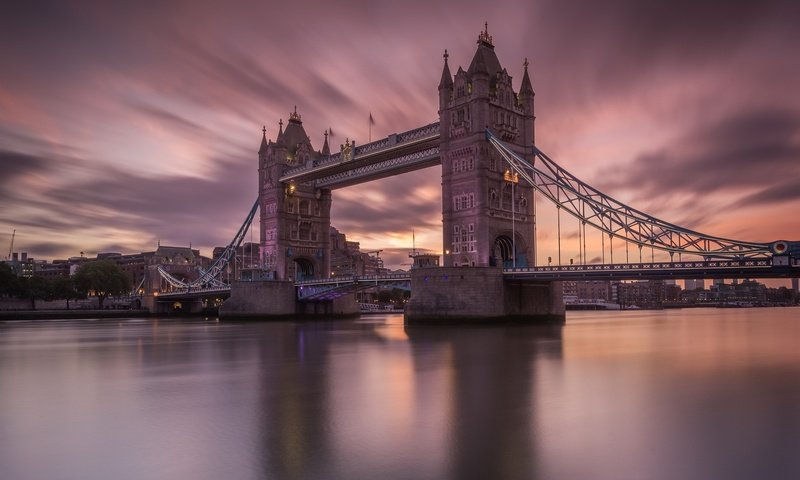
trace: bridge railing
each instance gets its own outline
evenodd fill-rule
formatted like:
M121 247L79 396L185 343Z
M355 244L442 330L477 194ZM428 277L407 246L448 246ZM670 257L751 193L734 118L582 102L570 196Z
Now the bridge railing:
M302 280L294 282L296 286L325 285L329 285L353 283L365 283L379 281L377 282L394 281L405 281L410 280L410 276L409 272L404 274L398 274L372 275L356 276L334 277L326 279L318 279Z
M673 270L677 271L689 269L708 269L741 268L745 267L760 268L772 266L772 258L765 257L763 258L750 258L738 260L688 261L682 262L656 262L642 263L608 264L562 265L553 266L521 267L504 269L504 273L528 273L551 272L585 272L608 271L626 271Z

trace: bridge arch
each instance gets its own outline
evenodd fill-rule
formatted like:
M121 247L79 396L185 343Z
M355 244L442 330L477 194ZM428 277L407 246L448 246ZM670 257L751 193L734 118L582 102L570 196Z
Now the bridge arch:
M514 235L512 232L502 232L496 236L492 244L489 262L491 266L500 266L504 268L511 268L516 265L516 267L521 268L527 267L527 247L525 243L525 239L519 234ZM515 241L511 239L513 234Z
M293 265L295 270L295 281L309 280L315 278L315 269L314 262L308 258L300 257L294 259Z

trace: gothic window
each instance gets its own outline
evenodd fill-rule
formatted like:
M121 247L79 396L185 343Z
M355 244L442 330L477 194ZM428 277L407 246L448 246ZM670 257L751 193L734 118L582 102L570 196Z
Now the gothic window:
M311 240L311 224L308 222L301 222L299 226L299 240Z
M498 195L496 189L492 188L491 188L489 192L489 197L490 207L493 208L499 208L499 206Z
M461 227L461 241L463 242L467 242L467 238L468 233L466 227L465 229L463 225Z
M288 213L294 213L295 209L294 203L294 199L289 199L287 202L287 209Z
M307 200L300 200L299 205L299 213L305 215L310 215L310 202Z
M505 182L502 187L501 194L501 208L505 210L511 210L512 206L512 198L511 194L512 184L508 182Z
M469 196L469 200L468 205L469 203L469 208L474 208L475 206L475 197L474 193L470 193Z
M292 224L290 228L290 239L297 239L298 236L297 225Z
M527 200L524 196L520 199L519 203L519 207L518 212L526 213L527 209L527 204L528 204Z
M468 170L473 170L474 168L474 157L469 157L468 162Z
M465 119L465 114L464 109L459 109L457 113L457 122L459 123L463 123Z
M312 229L311 232L311 240L314 241L318 241L318 233L316 229Z
M461 97L465 96L465 87L463 84L459 84L456 90L456 93L457 97Z

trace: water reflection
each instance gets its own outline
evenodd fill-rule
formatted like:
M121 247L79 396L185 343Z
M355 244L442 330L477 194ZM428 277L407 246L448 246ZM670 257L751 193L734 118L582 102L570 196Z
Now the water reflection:
M438 364L447 374L448 386L441 415L447 418L447 436L443 446L448 455L448 478L536 478L537 456L535 429L537 411L535 389L535 359L540 357L557 360L561 354L561 326L533 327L514 326L505 328L489 327L449 328L409 327L407 331L413 347L418 370L424 370ZM438 360L431 360L430 352L442 352Z
M497 478L614 479L800 478L800 461L795 451L800 439L800 323L795 309L699 310L644 312L581 312L570 316L564 327L404 327L399 315L330 322L219 323L213 319L84 321L0 323L0 479L68 478L389 479Z

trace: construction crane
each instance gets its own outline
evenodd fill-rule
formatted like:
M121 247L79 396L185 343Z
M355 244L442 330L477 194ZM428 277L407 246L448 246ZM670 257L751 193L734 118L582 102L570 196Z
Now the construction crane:
M10 261L12 257L14 242L15 238L16 230L14 229L12 234L9 251L7 256L6 259Z
M380 258L380 253L384 250L381 249L377 250L373 250L367 251L364 253L371 254L375 254L377 261L375 267L375 286L377 290L378 284L378 272L380 268L383 268L383 264L381 259Z

